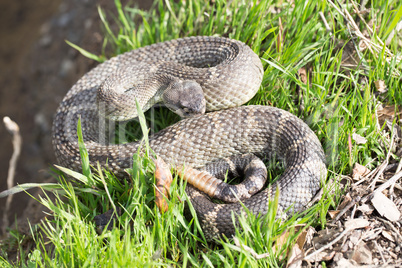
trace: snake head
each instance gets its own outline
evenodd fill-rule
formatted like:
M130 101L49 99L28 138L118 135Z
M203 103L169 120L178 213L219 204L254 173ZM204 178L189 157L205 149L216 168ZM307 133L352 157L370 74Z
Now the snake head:
M194 117L205 113L206 109L206 102L203 91L201 87L197 82L189 80L183 81L177 80L173 80L169 85L164 92L162 96L165 106L183 118Z

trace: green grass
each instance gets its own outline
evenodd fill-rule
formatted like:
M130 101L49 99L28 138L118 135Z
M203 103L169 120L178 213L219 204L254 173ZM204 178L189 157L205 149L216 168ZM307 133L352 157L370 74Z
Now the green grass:
M114 17L103 10L98 10L105 29L105 46L109 46L118 54L150 44L186 36L201 35L223 36L244 41L261 57L265 72L261 88L249 104L271 105L287 110L301 118L314 130L324 147L330 172L328 178L336 180L339 174L348 174L356 162L371 168L376 166L388 155L382 144L385 140L377 129L373 117L379 99L384 104L402 103L402 95L400 78L391 74L402 69L394 57L387 63L385 50L377 54L366 51L361 53L363 67L346 70L341 65L343 46L338 45L341 39L344 43L351 38L345 22L338 12L327 1L296 1L291 6L285 1L229 1L217 0L211 5L202 0L172 1L157 1L149 12L129 7L124 7L116 0L118 15ZM285 250L293 243L297 233L292 231L296 224L305 224L325 228L327 210L336 205L342 190L334 186L324 187L324 198L302 215L295 216L283 223L275 219L275 199L270 206L270 213L262 219L251 217L240 219L242 229L235 233L241 244L251 247L258 253L270 253L269 257L258 260L254 259L249 252L236 246L232 240L224 239L214 244L205 241L196 216L189 222L183 216L186 200L183 183L175 177L172 186L169 210L162 215L154 205L153 164L147 157L140 158L136 155L129 181L120 182L111 174L98 167L90 168L83 148L83 174L65 170L70 175L77 179L73 182L64 180L64 175L59 175L59 183L54 189L56 200L45 196L39 200L53 212L39 227L40 232L33 231L34 244L28 253L21 252L18 259L10 264L5 253L0 258L0 264L4 266L49 267L165 267L280 267L286 265ZM384 42L402 16L397 7L402 5L401 1L390 1L380 0L371 2L371 8L365 19L375 21L370 39L378 44L377 37ZM92 222L94 216L116 207L123 207L124 213L119 219L120 228L98 235ZM153 122L155 132L178 119L169 112L161 108L148 114L148 118L162 118ZM354 131L369 140L366 144L353 144L350 155L348 138ZM396 34L387 47L395 54L401 50L401 37ZM274 252L276 239L286 230L291 231L289 239ZM378 97L374 85L376 80L384 80L388 91ZM322 11L331 28L332 38L326 30L318 11ZM86 56L101 61L105 60L106 56L89 53L77 47ZM307 83L303 83L297 73L301 67L307 70ZM113 32L109 26L111 19L119 25L119 31ZM21 245L22 238L16 235L13 241ZM352 14L352 4L348 1L346 7ZM362 30L366 27L360 20L358 27ZM137 138L140 132L126 134ZM275 172L269 173L273 179L279 175ZM3 251L8 243L2 242ZM138 124L130 129L140 129Z

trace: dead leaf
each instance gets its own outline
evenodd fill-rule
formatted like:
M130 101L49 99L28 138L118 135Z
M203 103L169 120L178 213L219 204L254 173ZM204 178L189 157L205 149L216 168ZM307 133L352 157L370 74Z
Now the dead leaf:
M164 162L162 158L158 157L155 162L155 182L156 186L155 193L155 202L159 209L162 214L168 210L168 204L166 198L170 197L169 196L169 190L173 179L170 170L169 166Z
M289 231L287 230L282 233L276 241L274 246L273 251L274 252L281 249L287 242L290 236L297 232L306 225L304 224L299 224L301 225L296 225L294 231ZM297 246L302 249L306 241L306 238L310 229L308 229L303 231L297 236L296 241L296 245L294 246ZM292 253L293 248L287 251L287 256L289 259L289 257Z
M357 211L358 210L365 214L371 214L374 209L374 207L370 205L366 204L364 204L362 205L357 207Z
M336 266L333 267L343 268L346 267L350 268L359 267L355 265L348 260L342 257L340 259L336 261Z
M352 230L356 229L363 228L367 227L369 225L369 221L365 219L357 218L356 219L352 219L345 222L345 227L350 229Z
M375 84L375 86L378 92L383 93L387 91L387 88L384 81L382 80L378 80L374 82Z
M384 237L392 242L395 242L395 239L394 238L389 231L383 230L381 233Z
M302 266L302 262L304 255L304 251L301 249L300 249L298 244L297 244L293 246L289 254L287 265L288 268L298 268Z
M351 248L352 248L359 243L362 235L362 232L359 230L354 230L356 229L360 229L365 227L357 226L352 226L355 227L353 231L351 232L350 233L348 239L349 237L349 240ZM350 229L352 229L351 227Z
M363 144L367 143L367 139L356 133L354 133L352 134L352 138L356 143L357 144Z
M381 126L383 126L386 120L393 122L395 117L400 117L402 114L402 106L397 106L394 104L395 105L390 105L383 107L379 107L379 109L377 111L378 119L380 127Z
M359 264L371 264L372 262L372 255L371 251L363 241L361 241L357 246L353 253L352 258L352 260L356 261Z
M355 163L353 170L353 174L352 176L353 180L357 180L356 181L361 179L361 177L363 177L369 174L370 172L370 170L366 167L358 163Z
M343 202L342 200L341 204L339 204L337 209L340 210L341 210L347 206L352 200L352 199L349 193L347 193L344 197Z
M399 220L401 214L398 209L394 202L393 202L380 192L376 192L371 200L371 202L379 214L384 217L391 221L395 222L395 221Z
M307 82L307 73L305 68L303 67L298 70L298 74L302 83L306 84Z
M332 219L333 219L339 214L340 210L329 210L328 213L331 218Z
M316 254L310 258L305 258L304 260L311 262L315 262L328 261L332 259L335 255L336 252L335 251L327 252L323 251Z
M308 248L312 247L312 243L314 236L314 235L316 232L315 228L314 228L310 226L307 229L305 238L305 242L303 246L303 248L302 246L303 249L305 244Z
M296 240L296 244L302 249L303 248L305 243L306 243L306 239L308 234L308 231L310 231L310 229L306 229L308 230L303 230L298 236ZM301 225L296 227L298 227L299 230L302 226ZM313 227L308 227L311 228Z

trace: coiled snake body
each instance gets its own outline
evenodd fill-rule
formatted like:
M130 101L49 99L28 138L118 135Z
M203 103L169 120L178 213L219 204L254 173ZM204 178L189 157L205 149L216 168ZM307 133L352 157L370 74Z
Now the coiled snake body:
M124 169L132 166L132 156L138 149L139 143L109 144L107 135L103 130L108 123L100 115L97 93L102 90L103 84L114 83L104 82L107 77L125 78L125 69L135 73L143 79L137 86L142 93L133 97L138 99L142 107L148 108L161 98L160 88L167 88L162 85L164 80L187 80L194 81L200 85L204 93L207 111L216 111L199 116L185 119L151 136L149 142L151 148L168 163L189 165L195 168L200 168L219 159L251 153L261 157L276 157L282 159L286 165L286 169L277 183L243 202L255 215L267 213L268 201L278 187L280 191L279 209L284 210L290 206L296 211L302 211L320 187L320 182L326 175L322 146L315 135L304 122L291 114L278 108L263 106L252 106L236 107L248 101L258 91L263 75L261 62L248 46L241 42L224 38L210 37L190 37L157 44L131 51L113 58L99 65L80 79L67 94L61 103L54 120L53 131L53 142L57 158L61 165L76 170L81 170L81 164L76 133L78 118L81 118L84 142L92 165L98 162L120 176L124 176ZM225 204L214 204L203 193L188 185L186 191L197 213L206 237L211 238L224 234L228 236L234 233L231 212L240 213L242 209L241 203ZM145 83L157 85L151 94L142 87ZM145 74L156 78L157 82L150 82ZM129 86L124 85L120 92L127 92ZM112 109L112 113L125 108L118 107ZM151 100L153 95L158 95L157 99ZM131 66L138 66L139 71Z

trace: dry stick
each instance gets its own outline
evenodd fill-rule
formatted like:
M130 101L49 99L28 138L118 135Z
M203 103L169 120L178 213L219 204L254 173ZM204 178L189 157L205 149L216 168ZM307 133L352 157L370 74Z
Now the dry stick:
M398 184L394 183L390 185L392 186L390 187L394 188L395 188L402 191L402 186ZM385 183L386 181L387 180L381 179L379 179L378 182ZM391 194L391 188L390 189L390 196Z
M21 151L22 139L19 132L19 126L13 121L8 117L3 117L3 121L7 130L12 134L13 153L9 162L9 166L7 180L7 185L8 189L12 188L14 181L16 167L17 161L19 157ZM9 224L8 217L8 213L12 201L13 195L10 195L7 197L5 209L3 215L3 219L2 232L5 233L7 228Z
M349 17L347 16L345 16L345 14L348 15L348 13L346 9L344 8L342 8L344 12L343 15L343 16L346 21L346 25L353 44L356 52L360 60L360 62L363 62L363 58L361 54L360 55L360 50L358 46L357 46L353 37L352 31L351 31L350 27L351 25L354 29L355 23L353 19L349 13ZM339 6L342 6L340 2L337 0L336 0Z
M325 26L326 30L330 35L331 36L332 36L332 32L330 27L323 13L323 12L320 11L319 14Z
M376 174L381 169L383 164L381 164L381 165L377 167L371 171L367 175L363 176L363 178L355 183L353 184L357 186L358 185L365 181L366 181Z
M332 223L336 223L350 208L360 201L360 197L358 195L357 197L353 199L350 203L345 206L345 208L343 208L331 222Z
M366 176L368 180L369 179L373 176L377 174L383 167L384 164L385 166L385 163L382 163L382 164L370 172L370 173L365 176L365 178Z
M393 234L395 234L396 238L399 238L394 240L396 240L396 241L397 243L399 239L399 246L402 247L402 236L398 230L394 227L392 223L387 220L381 218L377 218L381 221L386 225L393 230Z
M362 239L363 240L367 242L367 241L372 240L375 238L377 238L380 233L384 230L384 227L378 227L380 228L373 229L371 234L367 234L363 235L359 241L359 243ZM357 242L356 244L358 244Z
M360 11L357 7L354 1L351 1L354 8L355 12L359 17L360 19L365 25L368 31L372 34L373 34L373 31L366 22L364 18L361 16L361 12Z
M243 249L251 254L256 260L268 257L269 255L269 253L265 253L261 254L256 253L253 249L245 245L241 244L237 237L233 237L235 244L239 249L243 248Z
M380 186L374 191L370 194L362 198L361 202L364 203L368 200L372 199L372 198L376 192L381 192L393 184L397 182L396 181L402 177L402 171L400 171L392 177L387 181Z
M317 250L310 254L305 257L304 256L304 260L308 261L313 257L324 250L329 248L340 240L344 236L350 231L354 229L350 228L346 228L341 234L329 243L326 245Z
M354 30L357 36L361 38L365 44L369 49L371 51L372 47L373 47L375 51L379 54L383 49L389 57L385 59L387 60L385 61L390 62L390 57L395 57L391 51L386 47L381 39L377 36L377 41L378 41L380 45L374 43L370 40L365 37L360 31L358 27L355 23L352 17L346 9L345 13L349 19L353 21L352 25L353 23ZM363 20L366 25L367 29L373 34L373 32L371 29L364 20ZM398 56L396 58L398 62L402 60L402 57ZM395 73L399 78L400 74L399 72L395 70Z
M354 217L356 210L357 207L356 204L353 206L353 209L350 216L351 219L354 219Z
M352 26L354 33L354 35L360 38L361 40L374 56L378 56L376 57L379 58L378 54L382 53L383 49L388 58L385 59L388 63L390 62L392 58L396 58L397 62L400 62L402 59L401 55L397 57L393 55L393 54L384 44L381 39L377 36L377 41L381 44L379 45L375 43L374 43L363 35L350 14L346 9L343 9L343 13L331 0L327 0L345 20ZM401 76L398 70L394 70L393 74L397 77ZM368 27L367 23L361 18L362 20L365 24L368 30L373 34L370 27ZM339 2L338 0L338 4L341 5ZM350 33L350 29L348 28L348 29Z
M383 263L382 265L386 265L387 263L384 257L381 249L378 245L377 241L375 240L373 241L376 247L378 252L379 252L382 259Z
M368 187L369 189L371 186L371 190L374 191L376 183L380 176L381 176L388 165L391 154L392 148L394 144L395 136L395 131L393 131L391 137L391 139L388 152L386 158L386 160L380 165L382 166L381 168L374 179L370 184Z
M391 186L390 191L391 197L393 197L394 189L395 188L402 190L402 187L395 183L394 182ZM397 168L395 172L395 174L400 172L402 168L402 158L401 158L398 164Z
M388 160L385 161L381 164L378 172L373 180L367 188L370 188L370 186L372 191L373 191L375 187L376 183L379 178L383 173L388 164Z
M402 157L399 162L396 170L395 173L399 173L400 170L401 172L402 166Z
M365 203L368 200L372 199L372 198L377 192L381 192L390 186L396 183L397 180L402 177L402 172L400 171L399 171L392 177L387 181L380 186L370 194L366 195L365 197L361 199L361 203ZM394 139L394 132L391 137L391 141L389 150L387 155L387 159L382 163L381 168L377 174L375 178L369 187L373 184L372 188L374 189L375 183L383 172L388 164L390 156L390 153L393 145ZM398 167L399 169L399 164Z

